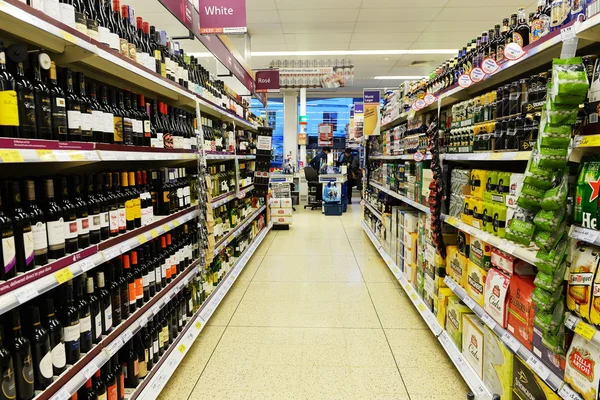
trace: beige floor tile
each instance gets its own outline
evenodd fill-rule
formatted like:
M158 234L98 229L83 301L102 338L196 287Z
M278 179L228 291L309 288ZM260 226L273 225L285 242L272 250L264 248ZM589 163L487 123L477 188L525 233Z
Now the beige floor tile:
M263 240L261 244L256 250L254 254L254 257L258 255L261 256L261 255L265 255L279 232L274 231L270 231Z
M192 392L204 368L223 333L226 327L212 326L206 326L203 330L198 338L172 376L168 384L163 390L159 398L160 400L179 399L187 399Z
M394 283L372 282L366 282L376 310L382 325L385 328L410 329L429 329L409 298L401 287Z
M422 365L417 368L405 368L400 366L400 372L409 394L411 398L419 396L455 396L450 398L458 400L466 399L466 395L468 391L468 387L460 374L453 364L447 365L441 364ZM435 386L423 384L425 382L431 382L435 382ZM431 400L438 400L436 397Z
M365 282L394 282L395 278L379 255L359 255L355 257Z
M415 329L386 329L385 331L388 341L397 361L399 367L408 368L422 368L425 370L440 366L451 369L454 369L453 365L447 354L437 339L431 331Z
M324 256L302 255L293 257L285 256L265 256L261 265L254 278L254 281L289 282L361 282L362 278L356 262L352 256Z
M359 394L366 397L370 394L387 395L391 395L399 397L406 397L408 393L404 386L402 379L397 368L391 367L386 368L382 367L353 367L351 370L351 378L354 393Z
M264 256L255 254L248 262L244 268L241 274L238 276L237 281L243 281L250 282L253 278L256 272L259 268L263 260Z
M250 283L248 280L237 280L234 284L209 320L207 325L214 325L227 326L246 291Z

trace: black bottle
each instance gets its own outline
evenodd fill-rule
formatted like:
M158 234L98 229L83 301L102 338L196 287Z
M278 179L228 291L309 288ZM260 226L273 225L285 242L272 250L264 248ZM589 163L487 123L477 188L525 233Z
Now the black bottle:
M63 211L55 199L54 187L54 183L52 179L45 179L44 183L45 189L45 196L44 211L46 219L46 224L48 243L48 258L50 262L66 256L65 238L64 234L65 232Z
M64 285L66 301L64 306L62 309L62 322L64 329L64 338L67 364L72 365L80 359L80 336L79 311L74 302L73 293L73 282L69 281Z
M35 266L33 234L29 216L22 207L20 190L18 181L4 181L4 198L9 200L6 206L8 213L12 212L11 217L12 217L16 256L16 263L17 273L24 273L33 270Z
M93 345L92 320L91 308L83 293L84 292L83 287L84 286L83 277L78 277L74 279L74 288L76 303L76 307L78 308L80 319L80 348L81 352L86 353L90 351Z
M62 325L55 315L54 301L52 296L49 296L44 299L45 311L45 318L44 325L49 334L52 358L53 372L54 376L58 376L64 372L66 368L66 356L64 340L63 327Z
M0 259L0 279L5 281L16 276L16 261L15 244L12 220L3 210L1 195L0 197L0 235L2 239L2 244L0 247L0 255L2 256Z
M0 373L2 377L0 399L5 400L16 399L15 369L14 369L12 357L10 353L3 345L4 332L0 325Z
M33 86L29 80L25 77L23 63L18 61L16 70L15 79L17 93L17 97L19 113L19 138L36 138L37 133L36 132L37 128L35 103Z
M57 192L60 200L59 203L63 211L64 225L65 248L67 255L78 251L78 234L77 213L76 208L70 200L67 185L67 181L66 177L61 177L56 179Z
M128 318L130 314L129 309L129 286L128 277L125 270L123 266L123 257L122 255L112 260L117 274L119 287L121 311L121 319L124 320Z
M99 173L95 175L95 193L100 205L100 232L101 240L107 240L110 236L109 204L109 201L105 194L103 190L103 180L104 174Z
M34 367L35 383L35 390L44 390L52 383L53 369L51 349L48 331L42 327L40 319L40 312L38 307L33 306L29 309L32 326L30 334L32 354Z
M6 57L4 43L0 41L0 91L12 91L13 104L4 108L3 112L12 117L7 121L3 121L0 125L0 137L4 137L19 138L19 113L18 106L13 102L16 101L15 84L15 78L9 71L6 66Z
M11 310L12 334L12 340L9 345L10 350L13 358L15 371L15 379L17 391L17 400L28 400L33 398L34 394L34 371L30 341L22 335L20 317L18 310Z
M98 295L102 312L102 329L104 335L108 334L112 329L114 324L113 319L113 313L110 294L106 289L105 284L105 275L104 271L98 271L96 277L96 281L98 289Z
M125 387L130 388L136 388L139 383L139 361L138 354L135 350L134 346L133 337L126 345L126 350L122 354L124 358L123 362L126 373L125 382Z
M81 106L79 97L75 93L73 85L73 74L70 69L66 69L65 76L65 95L67 116L68 138L69 141L81 141L82 136L81 121L82 116L81 113Z
M92 337L93 343L97 344L101 341L102 337L103 328L102 321L102 312L99 299L94 293L94 281L93 277L87 276L85 282L85 290L86 298L90 308L91 317Z
M24 180L24 185L27 201L26 213L29 215L31 222L34 250L35 265L40 266L44 265L48 263L48 250L47 231L46 220L43 212L36 202L36 197L35 184L33 180Z
M88 208L88 218L89 236L90 244L98 244L101 240L101 235L102 201L99 195L95 193L94 176L92 175L85 175L85 194L84 203L86 203Z
M45 83L42 80L40 65L40 60L43 59L47 61L49 59L46 53L38 53L31 56L31 62L33 75L32 83L34 94L37 128L36 137L39 139L52 139L52 110L49 90Z
M111 262L107 263L105 279L109 280L106 284L108 290L110 294L110 303L112 311L112 320L113 326L117 326L122 322L121 313L121 300L120 289L118 281L117 272L116 268L113 268L115 259L111 260Z
M78 245L79 249L84 249L90 246L89 219L88 204L82 199L82 189L81 180L78 175L70 176L70 186L69 190L71 202L75 208L77 219L77 231Z

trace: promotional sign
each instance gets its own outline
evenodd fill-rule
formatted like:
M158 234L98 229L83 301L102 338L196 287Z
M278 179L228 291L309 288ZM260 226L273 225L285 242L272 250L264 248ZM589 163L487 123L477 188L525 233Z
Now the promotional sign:
M332 124L320 124L319 127L319 135L318 146L320 147L329 146L333 146L333 128L334 128Z
M298 134L298 145L307 145L307 134L303 133L299 133L301 134Z
M200 34L204 35L225 34L245 34L247 31L246 8L245 0L200 0L199 5L200 9L199 12Z
M344 67L279 67L280 77L280 86L283 88L326 88L335 89L335 88L352 86L354 79L354 66L346 66Z
M363 130L365 136L371 136L380 135L381 122L380 119L380 90L366 90L363 92L364 110L364 121Z
M280 80L279 71L277 70L261 70L255 72L256 78L256 93L276 93L280 92L280 88L279 84Z
M354 103L354 138L357 139L363 137L364 111L364 103Z

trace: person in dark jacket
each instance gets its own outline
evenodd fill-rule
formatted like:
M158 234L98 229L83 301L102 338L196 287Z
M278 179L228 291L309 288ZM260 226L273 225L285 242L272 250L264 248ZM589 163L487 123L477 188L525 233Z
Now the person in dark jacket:
M327 161L328 155L331 151L332 150L328 147L324 147L322 151L313 158L309 163L310 166L318 172L319 174L322 166L327 164Z
M347 165L348 173L347 194L348 204L352 204L352 188L356 185L359 191L362 190L362 175L360 165L360 158L358 154L354 153L351 148L347 148L338 163L339 166Z

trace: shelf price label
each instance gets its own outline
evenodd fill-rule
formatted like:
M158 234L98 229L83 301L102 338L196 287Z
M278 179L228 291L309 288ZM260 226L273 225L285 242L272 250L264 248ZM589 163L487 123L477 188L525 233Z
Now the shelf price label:
M463 300L466 306L473 310L475 307L475 301L468 296L465 296Z
M200 330L202 327L202 323L199 321L198 321L193 325L197 328L196 329Z
M565 383L559 391L558 394L562 399L571 400L581 400L581 398L578 393L577 393L572 389L571 389L569 385Z
M182 344L178 347L178 351L183 354L185 352L186 348L187 347L183 344Z
M502 336L501 338L504 343L515 353L517 353L521 346L520 342L508 332L505 332Z
M73 278L74 276L70 268L69 267L65 267L59 271L54 273L54 275L56 279L59 284L62 284Z
M532 355L528 358L527 363L531 368L542 380L546 381L550 374L550 370L536 357Z
M504 54L505 58L512 61L517 60L521 58L527 54L527 52L517 43L513 42L508 44L507 44L504 50Z
M147 238L145 234L142 234L138 235L137 239L140 244L144 244L147 240Z
M489 314L485 313L481 318L484 323L492 330L497 326L496 322Z
M43 162L56 161L57 160L52 150L40 149L36 150L36 152L41 162L42 161Z
M465 74L464 74L460 76L458 80L458 83L460 87L465 88L470 87L473 83L470 76Z
M580 320L576 325L574 331L577 334L585 338L586 340L591 341L596 333L596 329Z
M0 159L5 163L13 163L24 162L24 160L19 150L0 150Z
M577 317L576 318L573 314L569 314L565 321L565 326L573 331L578 322L579 321Z
M590 243L595 243L599 236L600 232L585 228L576 226L572 230L570 236L572 238Z
M94 361L92 359L88 364L84 366L84 367L81 371L81 372L87 381L88 380L95 374L98 369L98 368Z
M37 290L34 285L35 284L29 284L24 286L17 289L13 292L19 304L23 304L32 299L33 298L37 297L39 294Z
M55 394L49 399L52 400L69 400L71 396L69 392L63 387Z
M159 234L158 233L155 229L152 229L150 232L152 238L156 238Z
M93 261L91 259L87 258L82 260L78 262L78 264L82 271L82 272L86 272L90 270L95 267L95 265Z
M481 69L487 74L494 74L500 67L496 61L490 58L485 58L482 62L482 67Z
M475 68L471 71L470 76L471 80L476 83L481 81L485 78L486 74L485 73L481 68L477 67L478 68Z

